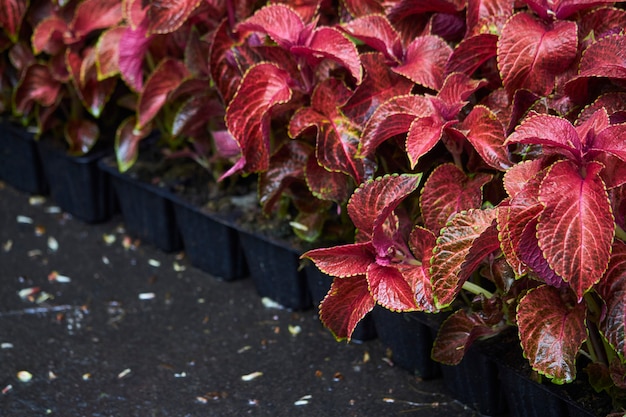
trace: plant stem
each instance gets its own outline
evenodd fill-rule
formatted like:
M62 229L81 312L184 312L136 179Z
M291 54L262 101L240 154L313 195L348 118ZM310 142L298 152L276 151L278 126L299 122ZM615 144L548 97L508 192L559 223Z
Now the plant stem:
M480 286L472 282L468 281L467 281L463 284L462 288L474 294L478 295L482 294L483 295L487 298L492 298L494 294L486 290Z

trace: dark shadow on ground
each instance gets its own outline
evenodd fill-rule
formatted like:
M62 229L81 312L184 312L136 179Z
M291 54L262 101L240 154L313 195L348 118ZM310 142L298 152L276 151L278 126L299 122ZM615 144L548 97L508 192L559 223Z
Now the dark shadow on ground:
M442 393L442 380L424 381L387 363L385 350L378 341L356 344L337 343L319 323L314 311L296 313L264 307L249 279L224 283L188 265L182 254L166 254L139 242L129 246L119 217L100 225L87 225L55 210L52 202L33 199L0 182L0 415L4 417L43 416L269 416L470 416L474 413ZM18 372L25 371L32 375L31 381L19 381ZM62 276L56 280L48 279L53 270Z

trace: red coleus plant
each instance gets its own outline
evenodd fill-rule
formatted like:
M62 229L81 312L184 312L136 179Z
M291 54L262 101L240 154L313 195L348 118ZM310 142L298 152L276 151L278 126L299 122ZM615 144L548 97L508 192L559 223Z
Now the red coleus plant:
M465 7L464 37L460 39L437 30L436 19L456 19L465 6L446 2L427 10L404 1L385 9L373 3L344 2L351 15L340 28L360 43L361 59L375 52L387 70L366 71L366 77L394 74L412 83L412 89L372 100L365 117L355 135L357 155L377 162L376 175L398 172L362 184L349 201L348 212L358 230L354 244L312 250L303 255L336 279L321 306L321 318L338 338L349 338L358 321L377 303L395 311L454 311L441 327L432 355L443 363L459 363L466 349L478 338L496 335L511 325L516 325L524 353L535 370L558 384L575 379L577 358L582 354L593 360L588 372L596 388L610 390L619 405L623 399L625 322L622 257L625 243L624 191L626 182L624 64L624 10L612 6L614 2L556 2L470 1ZM402 24L410 14L428 22L414 33ZM337 108L350 116L348 104ZM432 69L435 74L420 75L419 71ZM433 52L438 41L446 45ZM427 178L421 184L416 175Z
M27 124L36 123L39 133L50 130L54 124L64 120L60 126L71 153L86 153L93 147L99 136L98 120L103 113L105 106L117 85L116 78L100 79L97 66L96 45L102 31L117 24L122 18L120 1L114 0L102 1L85 0L66 2L62 5L45 1L31 1L26 18L33 29L30 45L32 52L27 52L20 42L13 48L20 48L13 54L21 58L12 60L22 75L13 95L13 112ZM51 117L55 113L61 117Z

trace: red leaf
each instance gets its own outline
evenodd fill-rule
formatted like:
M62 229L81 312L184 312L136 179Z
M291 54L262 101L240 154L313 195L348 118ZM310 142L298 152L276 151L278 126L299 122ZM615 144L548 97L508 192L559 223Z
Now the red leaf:
M382 104L374 113L368 122L362 134L361 143L359 151L361 155L370 156L378 146L388 139L396 135L403 134L409 131L412 122L418 117L430 114L433 110L430 100L423 96L410 95L393 98Z
M386 101L399 96L403 96L409 94L414 84L409 80L391 71L390 67L385 64L382 54L378 53L365 53L361 55L361 61L365 72L365 76L361 84L356 89L347 102L340 110L350 118L362 128L372 116L376 109Z
M399 34L393 27L386 17L382 15L375 14L361 17L349 22L342 26L342 29L346 30L349 34L377 51L381 52L389 60L398 62L402 59L403 49Z
M412 81L427 88L438 91L443 84L446 63L452 52L452 50L444 40L436 36L428 35L418 37L410 43L406 50L405 57L402 64L392 70L406 77Z
M410 311L415 311L419 308L416 303L414 291L399 270L390 266L382 266L376 263L371 263L367 272L367 279L371 295L376 301L380 305L390 310L399 312Z
M411 169L414 169L420 158L433 148L438 143L442 136L444 129L454 124L454 120L446 122L436 115L429 115L431 116L419 117L414 119L410 126L406 141L406 150L410 163Z
M537 229L537 237L542 251L551 268L571 286L579 300L594 284L600 280L608 265L614 234L615 221L612 214L607 192L599 174L603 167L600 163L591 162L584 167L584 173L569 161L560 161L553 164L542 182L539 194L539 200L545 207L540 217Z
M384 222L400 203L404 199L417 188L422 174L413 175L405 174L403 175L388 175L371 180L364 183L354 192L347 206L348 213L355 226L360 232L371 235L377 227L381 226Z
M362 80L362 69L358 51L355 46L342 32L335 28L329 27L319 27L313 33L310 39L304 44L291 47L290 51L295 54L305 56L310 64L314 66L318 65L322 58L326 58L339 64L346 68L355 80L356 84L360 84Z
M606 339L622 358L626 358L626 248L626 244L620 241L616 240L613 247L613 251L607 272L605 276L599 283L597 287L598 292L606 303L606 312L602 321L599 326L601 331Z
M482 187L491 180L491 175L483 174L478 174L470 178L454 164L442 164L433 171L424 185L420 197L420 207L425 227L437 234L447 223L450 216L458 212L474 208L480 208L482 204Z
M74 32L74 36L79 39L83 38L93 31L101 29L107 29L112 27L119 23L122 19L122 9L120 0L84 0L79 4L74 13L74 16L71 24L71 28Z
M129 23L129 25L132 29L136 29L143 23L146 16L149 5L144 6L145 1L141 0L126 0L122 2L123 11L122 9L124 19Z
M350 15L354 17L359 17L377 13L384 13L383 7L378 0L344 0L343 3Z
M555 18L561 20L563 20L578 12L598 6L615 3L613 1L607 0L561 0L557 1L543 0L527 0L526 2L531 9L543 19L549 21Z
M5 32L9 37L13 43L16 43L23 19L29 6L30 0L3 0L0 3L0 9L2 12L0 15L0 27L3 28Z
M460 129L464 132L466 137L487 165L497 170L504 171L512 166L507 147L504 145L505 139L505 132L504 127L498 118L496 114L486 107L479 105L475 105L462 123Z
M493 34L486 33L473 36L462 40L455 48L446 64L445 71L446 74L457 72L461 72L467 75L471 75L483 64L488 60L496 56L498 36Z
M587 337L585 322L586 307L584 303L577 304L571 300L567 300L559 290L549 286L543 286L529 291L520 301L517 311L517 320L520 339L525 356L535 370L551 379L555 383L560 384L574 380L576 375L575 361L580 348Z
M34 64L27 68L22 78L17 86L13 97L14 103L14 111L22 115L30 113L35 103L45 106L51 106L58 100L61 89L61 84L53 78L47 66L40 64Z
M547 24L523 12L513 16L504 27L498 42L498 64L504 86L508 94L512 97L516 90L527 89L542 96L546 96L551 93L555 85L556 76L567 69L575 60L578 50L577 26L574 22L566 21L557 21L553 23Z
M581 59L579 67L579 75L571 81L573 83L582 78L595 77L604 77L621 80L626 79L626 35L613 35L603 37L590 45L584 52Z
M513 14L515 0L478 0L476 1L468 2L466 14L468 33L482 33L493 32L493 29L489 27L479 31L476 27L481 23L485 25L486 22L493 24L497 19L508 18Z
M305 258L311 259L320 270L329 275L342 278L360 275L365 275L369 266L375 261L375 257L371 243L365 242L332 247L315 249L308 251L301 256Z
M468 312L465 310L458 310L444 321L440 328L434 343L432 351L432 358L437 361L449 365L456 365L460 363L464 356L466 351L476 339L482 336L486 336L497 332L492 325L487 324L484 319L484 312Z
M169 58L161 62L149 77L143 90L140 96L137 111L137 124L136 129L141 130L152 120L166 103L171 93L176 90L190 74L182 62Z
M149 47L152 37L147 35L147 28L145 23L136 28L127 27L123 35L120 39L118 57L119 61L120 75L127 85L136 92L141 92L143 88L143 69L144 57Z
M242 22L236 27L239 34L244 35L250 32L259 32L267 35L282 48L288 50L293 46L300 44L300 38L301 32L305 29L305 25L300 16L290 7L280 4L272 4L259 9L254 15Z
M406 264L398 264L398 268L413 290L415 301L420 311L435 312L436 308L432 290L431 276L429 271L430 267L430 259L432 255L432 251L436 244L436 236L430 231L416 225L409 237L409 247L415 258L418 262L418 265Z
M237 141L242 151L243 169L247 172L259 172L267 169L269 162L269 125L271 109L278 104L286 103L292 98L292 92L288 84L289 78L288 73L272 63L261 63L250 68L243 78L235 96L228 107L226 113L226 122L228 129ZM233 170L225 175L233 174Z
M337 202L342 205L347 202L350 196L352 184L350 177L343 173L339 172L332 172L318 164L316 158L309 158L305 170L306 182L311 192L319 199Z
M33 31L31 39L34 54L37 55L44 51L45 52L50 55L55 55L60 53L65 46L64 37L69 28L66 22L60 17L54 14L47 17L37 24Z
M364 276L357 276L348 278L334 279L329 292L320 305L320 318L323 324L330 329L337 340L350 339L356 326L363 317L373 309L375 305L375 301L369 292L367 281Z
M116 75L120 72L119 59L119 50L121 39L127 29L123 27L115 27L103 32L99 38L96 47L96 63L98 71L98 80L102 80Z
M242 73L240 72L238 67L233 64L236 48L236 40L231 37L230 29L227 23L227 18L218 27L210 41L209 60L209 68L211 76L224 100L227 103L231 101L234 95L242 77Z
M471 210L459 213L452 217L447 226L442 229L433 252L433 256L431 260L431 276L435 298L439 307L447 306L453 301L464 283L474 269L464 267L468 261L473 265L475 260L470 253L483 248L474 248L474 244L478 241L482 245L495 243L498 248L498 241L484 242L479 239L484 232L491 228L496 212L492 209L486 210ZM493 232L488 232L490 237Z
M535 182L535 187L528 193L529 182L535 178L540 172L544 168L541 160L529 160L517 164L510 168L505 174L503 181L504 188L509 196L513 198L523 191L531 197L524 200L522 204L529 205L534 205L537 201L539 182Z
M116 80L111 78L102 81L98 81L98 77L95 59L95 48L89 47L82 51L85 56L82 57L71 49L66 49L66 55L67 67L70 72L74 87L84 107L96 118L100 116L105 105L112 93L115 87Z
M559 153L569 158L580 162L582 158L582 146L581 141L577 132L573 125L567 120L563 118L555 116L541 114L539 115L534 115L524 120L508 138L505 143L508 144L512 143L535 144L547 145L559 151Z
M81 120L70 120L65 125L65 138L69 145L68 152L74 155L82 155L87 153L95 144L98 139L100 133L97 124L88 120L83 119Z
M161 0L157 2L151 2L148 11L148 17L149 25L148 32L150 35L155 34L163 34L173 32L182 26L187 20L193 11L201 4L202 0Z

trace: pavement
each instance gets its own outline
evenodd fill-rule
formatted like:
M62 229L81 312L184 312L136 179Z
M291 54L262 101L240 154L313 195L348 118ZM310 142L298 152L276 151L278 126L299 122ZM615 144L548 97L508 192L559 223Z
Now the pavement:
M424 381L390 362L389 354L377 339L359 344L338 342L321 326L315 311L294 312L268 307L256 293L251 278L226 283L190 266L183 253L166 254L127 235L120 214L103 224L86 224L62 212L47 198L26 195L0 182L0 417L73 416L303 416L345 417L354 416L468 417L476 414L447 395L442 379Z

